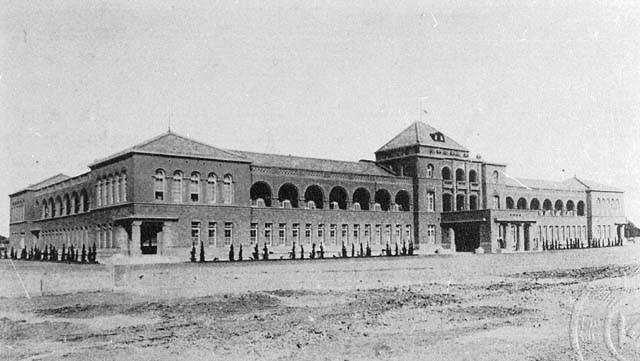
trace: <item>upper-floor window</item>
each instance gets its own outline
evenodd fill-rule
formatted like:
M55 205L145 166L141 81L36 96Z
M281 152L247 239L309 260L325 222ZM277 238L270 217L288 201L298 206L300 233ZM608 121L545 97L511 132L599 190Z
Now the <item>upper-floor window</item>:
M426 205L427 211L431 212L435 211L435 193L433 192L427 192L427 201Z
M163 201L165 196L165 174L164 170L160 169L158 169L155 174L154 181L154 196L156 200Z
M199 202L200 188L200 177L199 173L195 172L194 171L191 175L190 182L190 200L193 202Z
M224 183L223 194L224 202L225 204L229 204L233 203L233 180L231 175L229 174L228 174L224 176Z
M493 197L493 201L492 208L495 209L499 209L500 207L500 203L499 196L495 196Z
M208 176L207 183L207 199L209 203L216 203L217 197L217 178L216 174L212 173L211 172Z
M434 166L432 164L428 164L427 167L427 177L429 178L433 178L434 172Z
M120 176L120 189L121 193L120 198L122 202L127 202L127 175L124 171Z
M173 178L172 187L172 198L173 202L178 203L182 203L182 189L183 173L180 171L176 171L174 174Z
M114 203L118 203L120 202L121 194L121 184L120 175L116 174L113 180L112 187L113 185L113 193Z
M499 179L499 172L496 170L494 170L492 174L492 178L494 183L498 183Z
M431 133L430 135L433 140L439 142L445 142L445 138L443 133L439 132L434 132L436 133Z

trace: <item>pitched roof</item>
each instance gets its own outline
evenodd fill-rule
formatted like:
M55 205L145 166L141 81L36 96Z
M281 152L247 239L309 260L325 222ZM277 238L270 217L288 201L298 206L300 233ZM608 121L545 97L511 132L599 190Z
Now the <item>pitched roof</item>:
M568 179L563 181L541 180L537 179L517 178L506 175L506 179L505 184L508 186L524 188L547 189L554 190L577 191L583 191L587 189L584 186L577 182L573 181L573 179Z
M623 192L622 190L608 185L596 182L575 177L574 178L576 182L578 182L583 185L590 190L596 191L615 192Z
M434 147L441 148L464 151L468 151L468 149L461 145L451 138L443 134L438 130L425 123L419 121L412 124L393 138L379 149L377 152L417 145L429 146ZM442 134L444 141L436 141L435 134Z
M393 176L394 174L388 171L372 162L361 161L359 162L354 162L324 159L311 158L286 155L267 154L242 151L232 151L244 156L252 161L252 165L267 167L273 167L305 170L368 175L381 176Z
M9 195L10 196L16 195L23 192L28 191L33 191L61 182L71 178L71 177L61 173L56 175L55 175L44 180L27 186L27 187L14 192Z
M90 166L94 166L105 162L129 153L154 154L178 156L185 156L201 158L240 162L249 162L246 158L232 152L213 147L204 143L168 131L165 133L117 153L106 158L94 161Z

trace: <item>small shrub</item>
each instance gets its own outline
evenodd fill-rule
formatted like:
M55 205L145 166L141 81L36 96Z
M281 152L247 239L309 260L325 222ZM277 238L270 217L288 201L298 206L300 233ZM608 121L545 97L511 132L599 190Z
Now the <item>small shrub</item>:
M239 246L238 259L238 261L243 261L243 248L241 243Z
M235 261L235 256L234 247L232 243L230 246L228 257L229 257L229 261L231 262Z
M263 260L268 260L269 258L269 253L268 248L266 242L264 243L263 252Z
M320 259L324 259L324 248L323 243L320 243Z
M81 257L81 263L86 263L87 261L87 253L86 248L84 242L82 246Z
M192 262L196 262L196 251L195 244L196 243L192 242L192 248L190 252L190 261Z
M205 262L205 256L204 245L203 241L200 241L200 248L199 261L201 262Z

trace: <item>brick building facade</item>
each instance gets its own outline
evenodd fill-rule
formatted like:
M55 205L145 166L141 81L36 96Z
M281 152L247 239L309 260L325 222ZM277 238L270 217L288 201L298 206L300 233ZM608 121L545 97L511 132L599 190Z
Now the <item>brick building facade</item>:
M326 257L338 255L343 242L350 251L352 244L370 244L375 255L385 246L412 242L420 254L438 250L470 251L480 248L491 253L541 250L544 242L579 241L584 244L594 239L613 240L624 236L623 191L575 177L561 182L520 179L507 176L506 165L470 158L468 149L426 124L417 121L375 152L375 161L351 162L224 150L169 132L91 164L89 172L73 177L60 174L10 195L10 243L17 249L38 245L98 245L98 259L116 254L131 255L155 254L186 258L193 243L203 241L208 258L226 259L230 245L242 245L247 259L255 244L268 244L275 257L287 257L294 243L298 253L301 245L308 254L313 244L323 245Z

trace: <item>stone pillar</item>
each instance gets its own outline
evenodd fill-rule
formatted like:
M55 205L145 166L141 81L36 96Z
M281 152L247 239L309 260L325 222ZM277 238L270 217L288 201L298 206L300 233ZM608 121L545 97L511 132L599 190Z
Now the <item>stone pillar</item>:
M455 230L451 227L449 227L447 234L448 232L449 249L455 252L457 251L456 247L455 236Z
M130 256L137 256L141 255L141 227L142 221L133 221L131 225L131 239L128 240L128 252Z
M524 249L524 226L521 222L516 225L517 227L517 236L516 247L516 251L523 251Z

